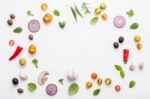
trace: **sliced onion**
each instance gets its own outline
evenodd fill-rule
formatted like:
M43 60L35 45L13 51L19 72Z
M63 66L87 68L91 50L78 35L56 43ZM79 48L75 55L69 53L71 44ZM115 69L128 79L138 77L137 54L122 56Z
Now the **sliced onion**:
M54 96L57 92L57 86L54 84L50 84L48 85L47 85L46 89L46 93L51 96Z
M30 32L35 33L39 31L40 27L40 22L37 20L31 20L28 24L28 28Z
M122 16L116 16L113 21L114 26L117 28L123 28L125 26L126 22L125 18Z

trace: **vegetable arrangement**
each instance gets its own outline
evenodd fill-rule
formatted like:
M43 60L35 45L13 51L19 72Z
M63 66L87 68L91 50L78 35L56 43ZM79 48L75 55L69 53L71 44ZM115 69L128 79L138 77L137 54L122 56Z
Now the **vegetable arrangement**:
M92 72L90 76L91 80L86 81L85 85L86 89L91 89L91 91L94 83L95 83L99 86L93 90L93 96L98 96L100 93L102 89L101 87L103 84L108 87L113 87L116 92L119 92L124 89L120 87L123 85L117 84L113 84L114 81L109 77L103 78L105 77L100 77L96 72ZM46 91L47 95L52 96L56 95L58 90L59 89L57 85L53 83L48 84L47 85L49 73L48 71L41 71L38 76L37 78L37 82L31 82L27 83L27 88L29 92L35 92L38 88L37 84L42 85L47 84L45 91ZM72 96L78 93L80 89L80 87L79 83L77 83L78 76L77 72L75 72L73 68L72 70L67 71L67 75L66 77L70 83L69 87L68 88L68 96ZM98 7L97 7L93 10L94 14L90 20L89 24L94 25L96 25L100 19L101 18L105 22L108 18L107 13L106 15L105 11L107 7L106 3L102 2L104 3L100 3ZM90 15L92 11L91 10L89 6L89 3L83 2L80 11L80 9L74 2L74 6L70 6L70 9L73 16L76 22L78 21L78 16L82 18L84 18L84 16L88 14ZM34 34L38 33L39 32L42 25L40 24L42 24L39 20L32 18L33 19L28 22L28 31L33 34L29 34L28 38L30 41L34 40ZM62 15L58 9L54 9L53 12L46 12L41 19L43 23L47 25L53 22L53 18L56 17L61 17ZM29 61L37 68L35 69L39 69L39 62L37 58L35 56L38 50L35 44L30 44L28 47L28 54L33 58ZM120 29L124 28L127 25L126 20L124 16L118 15L114 17L113 22L112 22L115 28ZM133 54L130 52L129 54L129 49L127 48L123 48L123 53L120 53L120 55L123 55L123 61L124 65L128 65L129 64L131 59L129 57ZM125 36L119 36L117 41L113 42L113 46L115 50L119 50L120 45L124 44L125 40ZM17 46L17 48L9 59L9 61L15 60L21 53L23 49L23 47L19 46ZM115 69L119 72L121 78L124 79L125 77L126 72L124 68L128 68L123 66L118 65L114 65ZM140 35L138 34L133 37L137 49L140 50L142 49L142 45L141 41L142 39ZM19 65L24 68L26 64L28 64L27 59L23 57L19 59ZM10 14L10 19L7 20L7 25L12 26L15 18L15 14ZM134 22L130 25L129 29L133 30L137 30L139 28L139 24L138 22ZM21 27L16 27L13 31L16 35L23 32L23 28ZM58 21L58 24L61 29L64 29L67 23L67 21L61 21ZM47 10L48 8L48 4L44 2L40 6L40 7L43 12ZM134 80L130 80L128 85L130 89L135 87L136 86L136 82ZM24 81L28 79L28 75L23 73L19 75L20 79L20 80ZM14 86L18 86L19 82L19 80L16 76L12 79L12 83ZM131 8L130 10L126 12L127 16L130 18L134 16L135 14L134 12ZM144 66L144 62L140 62L138 66L139 70L143 70ZM61 77L58 81L63 87L65 80L66 79L62 78ZM129 67L130 72L135 70L135 68L134 63L133 65L132 63ZM24 92L24 89L19 87L16 91L20 94ZM14 40L10 40L9 42L9 46L15 46L15 42ZM25 13L29 16L35 17L34 16L34 15L30 10Z

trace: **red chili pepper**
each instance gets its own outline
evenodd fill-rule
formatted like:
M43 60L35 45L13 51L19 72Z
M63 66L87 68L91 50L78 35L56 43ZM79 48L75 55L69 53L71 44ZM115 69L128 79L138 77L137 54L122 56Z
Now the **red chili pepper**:
M21 46L17 46L17 47L15 51L11 57L10 56L9 61L13 60L15 58L20 54L23 49Z
M123 49L123 60L125 64L128 62L129 54L129 49Z

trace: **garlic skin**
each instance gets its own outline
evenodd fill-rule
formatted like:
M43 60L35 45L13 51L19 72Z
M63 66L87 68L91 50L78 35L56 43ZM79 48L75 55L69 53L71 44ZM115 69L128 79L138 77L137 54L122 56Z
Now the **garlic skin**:
M67 76L68 80L73 81L77 79L78 77L78 75L74 70L73 68L72 70L70 70L67 72Z
M143 70L144 68L144 62L140 62L142 63L139 63L138 68L139 66L139 70Z
M20 73L20 79L23 80L27 80L28 79L28 75L24 73Z

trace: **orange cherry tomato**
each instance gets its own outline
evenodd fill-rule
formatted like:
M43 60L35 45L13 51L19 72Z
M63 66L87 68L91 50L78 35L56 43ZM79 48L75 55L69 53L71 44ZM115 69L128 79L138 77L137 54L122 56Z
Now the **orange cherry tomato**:
M97 79L97 73L92 73L91 76L92 79Z
M45 23L50 23L52 20L52 14L47 13L47 14L44 15L43 20Z

